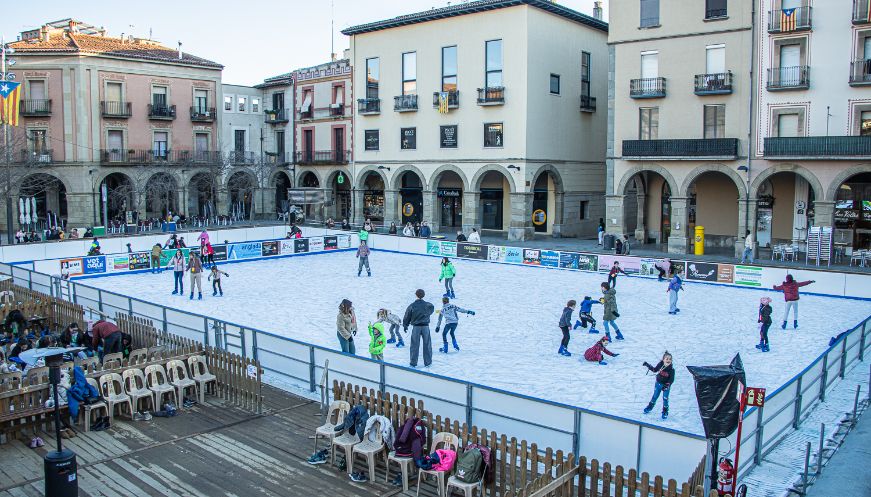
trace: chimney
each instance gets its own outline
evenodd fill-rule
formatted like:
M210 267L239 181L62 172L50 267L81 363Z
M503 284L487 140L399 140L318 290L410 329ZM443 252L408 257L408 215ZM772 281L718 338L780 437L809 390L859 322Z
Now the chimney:
M182 42L180 41L178 41L178 59L181 60L183 59L183 53L181 48L182 46Z
M599 1L595 1L594 4L593 12L593 16L595 19L602 20L603 11L601 3L603 2Z

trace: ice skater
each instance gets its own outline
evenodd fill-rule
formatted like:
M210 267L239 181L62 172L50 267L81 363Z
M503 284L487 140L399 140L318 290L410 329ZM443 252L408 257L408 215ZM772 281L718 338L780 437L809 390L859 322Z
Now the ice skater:
M653 396L644 410L644 414L649 414L653 409L661 393L663 398L662 419L667 419L668 415L670 387L674 383L675 373L673 365L673 356L666 350L661 360L655 367L645 361L643 364L650 372L656 373L656 379Z
M184 293L183 283L184 273L186 268L184 256L181 250L176 250L176 251L169 264L173 267L174 285L174 290L171 295L183 295Z
M161 244L157 243L152 247L151 253L151 263L152 273L158 273L162 272L161 264L160 263L163 250Z
M580 305L579 318L575 323L573 330L582 327L586 330L588 322L591 325L589 333L596 333L600 332L596 328L596 320L592 317L591 312L592 306L595 304L602 304L601 302L592 300L591 296L585 296Z
M436 334L438 334L443 317L445 321L445 327L443 333L443 347L438 350L446 354L448 350L447 336L450 334L453 346L456 351L460 350L455 337L455 331L458 325L458 318L457 313L463 313L474 316L476 311L467 310L450 303L449 297L442 297L443 306L440 311L435 330Z
M410 365L413 369L417 367L419 353L422 340L424 366L429 367L432 362L432 354L431 335L429 326L431 316L434 311L434 305L422 299L425 297L425 291L421 289L417 289L415 293L417 300L408 306L404 315L403 322L403 331L407 332L408 327L412 325L412 332L410 348Z
M210 244L210 242L209 235L206 229L204 229L199 235L197 239L200 245L201 249L203 253L206 246Z
M768 297L762 297L760 300L760 304L758 318L758 323L760 323L760 343L755 347L763 352L767 352L770 350L769 345L768 332L772 322L771 315L773 310L770 304L772 299Z
M444 281L446 291L443 297L456 298L455 295L453 285L453 280L456 274L455 268L451 261L447 257L443 257L441 264L441 271L439 279L439 282Z
M205 264L211 267L215 266L214 253L214 249L210 243L206 242L202 249L201 249Z
M673 276L670 281L666 291L669 297L669 315L676 315L680 310L677 306L679 293L683 288L683 282L680 276L681 274L681 267L676 267Z
M189 255L188 265L187 266L190 272L190 282L191 290L189 299L193 301L194 295L195 287L198 293L198 299L202 301L202 277L203 269L201 260L195 252L191 251Z
M353 307L352 302L347 299L343 299L339 306L339 311L337 317L337 337L339 341L342 352L355 355L355 346L353 338L356 334L357 330L356 318Z
M359 247L356 253L356 257L358 258L358 277L360 277L364 266L366 267L368 277L371 277L371 271L368 258L370 253L368 246L366 241L361 238ZM364 231L360 231L363 233L368 233Z
M657 260L654 265L658 272L658 281L664 281L667 275L671 275L672 266L671 262L669 258L664 258L660 260Z
M562 338L558 352L559 354L568 357L572 354L567 350L570 339L570 333L569 329L572 321L572 315L577 305L576 300L569 300L562 312L558 326L562 333Z
M619 261L614 261L612 266L608 274L607 282L610 288L615 288L618 274L622 273L624 275L628 275L620 266Z
M786 329L790 309L794 309L793 315L794 319L794 329L798 329L798 312L799 288L816 282L813 280L799 282L795 281L791 274L787 274L784 282L780 285L773 286L773 290L783 291L784 297L786 304L785 311L783 317L782 329Z
M212 281L213 291L213 296L217 296L219 294L223 297L223 292L221 283L221 279L222 275L229 278L229 274L223 271L219 270L216 265L212 265L211 269L210 274L206 279Z
M610 338L609 334L606 334L593 345L584 352L584 359L591 362L596 362L600 365L607 365L607 363L604 359L604 353L612 357L616 357L620 355L619 353L614 353L608 350L605 346L610 342Z
M623 340L624 338L615 321L620 316L617 310L616 295L616 290L610 287L607 282L603 282L601 286L603 297L601 302L604 304L603 321L606 335L610 336L610 328L613 327L616 332L615 338L618 340Z
M385 347L384 328L382 323L376 322L375 324L369 323L368 328L370 338L369 351L372 359L379 361L383 361L384 357L383 352Z
M386 340L386 344L391 344L396 343L396 347L399 348L404 347L404 344L402 336L400 332L401 320L398 316L390 312L386 309L383 308L378 310L377 315L377 322L382 323L388 323L390 326L389 330L390 334L390 338Z

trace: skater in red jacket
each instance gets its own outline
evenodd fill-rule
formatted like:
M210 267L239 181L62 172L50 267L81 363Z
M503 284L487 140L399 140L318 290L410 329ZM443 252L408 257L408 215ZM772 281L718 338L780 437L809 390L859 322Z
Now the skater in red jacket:
M773 290L783 291L784 297L786 303L785 312L783 318L782 329L786 329L790 309L794 309L793 315L794 319L794 329L798 328L798 312L799 288L816 282L813 280L799 282L795 281L791 274L787 274L784 282L780 285L773 286Z
M603 353L613 357L619 356L619 353L612 353L606 348L606 344L611 342L610 336L607 334L599 340L591 347L584 352L584 357L587 361L596 362L600 365L606 365L607 363L604 359Z

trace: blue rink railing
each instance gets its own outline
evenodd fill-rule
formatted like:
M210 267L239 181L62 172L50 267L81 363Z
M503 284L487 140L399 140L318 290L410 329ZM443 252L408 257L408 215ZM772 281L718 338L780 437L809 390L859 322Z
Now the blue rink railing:
M356 356L242 325L164 306L90 286L80 281L67 281L19 266L0 264L0 274L11 276L15 284L52 295L109 315L120 313L152 320L158 329L256 359L279 387L287 385L314 393L328 359L331 378L423 400L431 411L464 422L535 441L541 446L567 451L645 472L683 481L691 474L707 450L704 436L607 414L583 407L564 404L457 379ZM871 320L870 316L847 332L796 376L767 396L764 408L752 409L746 413L742 447L749 456L743 460L738 473L743 474L757 464L793 429L798 427L816 401L824 401L826 392L853 362L864 360L868 349ZM668 449L668 457L662 457L664 447ZM735 443L734 434L730 440L732 448Z

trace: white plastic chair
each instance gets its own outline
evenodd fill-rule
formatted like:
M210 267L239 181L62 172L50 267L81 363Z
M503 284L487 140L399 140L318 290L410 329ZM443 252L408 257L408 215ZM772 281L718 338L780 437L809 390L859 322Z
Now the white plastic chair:
M82 415L83 413L85 432L90 431L94 412L98 413L101 411L105 411L105 416L110 416L110 412L107 404L104 400L91 404L80 404ZM96 380L93 378L86 378L87 383L93 387L99 392L101 390Z
M369 482L374 481L376 457L379 453L383 454L385 447L382 434L380 422L376 421L372 424L370 433L374 432L374 440L372 440L370 435L365 435L362 442L353 446L351 456L348 460L347 468L349 473L353 473L353 465L355 457L359 454L364 456L367 460L369 471Z
M124 391L124 381L121 375L117 373L108 373L101 376L99 380L100 390L108 406L110 422L114 419L115 406L127 406L127 412L132 420L133 408L131 398ZM122 408L121 413L124 413Z
M438 449L452 450L457 453L459 445L459 438L453 434L445 432L441 432L434 435L430 452L434 452ZM432 476L436 478L437 482L437 488L439 497L445 496L445 487L447 472L443 471L429 470L420 469L418 473L417 488L417 496L419 496L420 490L420 485L425 476Z
M207 387L211 384L215 393L217 386L217 380L215 375L210 373L204 356L192 356L188 358L188 364L192 379L198 383L199 401L202 405L204 402L204 397Z
M124 371L122 375L125 391L130 397L135 410L139 412L140 401L144 399L146 407L150 404L152 410L157 410L153 394L146 386L146 379L141 369L135 368L131 368Z
M148 365L145 370L145 374L147 379L147 388L153 392L155 404L159 409L163 404L163 399L165 395L171 395L177 405L176 389L171 385L167 381L166 373L162 365Z
M191 388L193 389L195 398L199 398L199 395L197 387L197 382L190 378L188 374L187 369L184 362L180 360L170 360L167 364L169 379L170 384L176 388L177 392L177 398L179 401L183 401L185 391Z
M332 442L335 436L335 427L341 424L350 409L350 404L345 401L333 401L329 407L325 423L316 429L314 444L314 452L317 452L318 439L321 437L327 438L332 448Z

